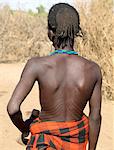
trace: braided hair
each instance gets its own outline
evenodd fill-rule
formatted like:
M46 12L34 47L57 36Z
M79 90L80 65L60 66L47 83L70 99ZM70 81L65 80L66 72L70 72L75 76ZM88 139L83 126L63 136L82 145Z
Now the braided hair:
M81 30L80 26L80 22L79 15L75 8L66 3L61 3L57 4L53 6L52 7L49 12L48 17L48 28L53 31L54 35L53 39L52 40L54 46L55 44L59 47L61 46L63 48L69 43L72 48L74 44L74 37L78 35L79 31Z

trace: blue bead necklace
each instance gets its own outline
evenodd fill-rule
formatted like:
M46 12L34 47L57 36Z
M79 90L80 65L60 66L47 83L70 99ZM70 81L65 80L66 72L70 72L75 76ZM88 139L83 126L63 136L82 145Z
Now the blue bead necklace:
M55 50L55 51L50 53L50 56L57 54L66 54L73 55L71 54L78 55L78 52L76 52L72 50Z

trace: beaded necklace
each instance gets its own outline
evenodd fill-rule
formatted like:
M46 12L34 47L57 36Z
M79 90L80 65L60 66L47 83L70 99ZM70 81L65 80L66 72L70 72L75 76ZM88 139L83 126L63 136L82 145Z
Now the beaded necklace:
M66 54L73 55L71 54L78 55L78 52L76 52L72 50L55 50L55 51L50 53L50 56L57 54Z

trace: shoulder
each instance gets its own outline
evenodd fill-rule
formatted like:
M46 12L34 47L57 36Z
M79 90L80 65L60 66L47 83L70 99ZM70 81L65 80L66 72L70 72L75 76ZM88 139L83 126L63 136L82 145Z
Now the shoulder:
M26 64L25 67L26 68L34 74L36 74L40 73L43 67L43 64L45 64L46 59L47 61L46 57L33 57L29 59Z
M33 57L28 60L27 63L29 65L37 65L46 60L49 56L40 57L36 56L38 57Z
M33 75L34 74L39 70L37 69L38 67L39 62L38 64L39 57L33 57L29 59L26 63L24 69L24 73L26 71L30 73L30 71Z
M101 72L101 69L99 65L95 62L91 60L89 60L83 57L81 57L84 61L85 65L89 65L87 66L90 67L93 71L97 72Z
M34 69L38 68L39 63L40 65L40 59L42 58L38 57L33 57L31 58L27 61L27 62L25 66L30 69L30 68Z
M86 71L88 71L92 74L93 74L96 79L102 79L101 67L95 62L82 57L84 65L84 68L88 70Z
M95 72L99 75L101 75L101 68L97 63L93 62L91 62L93 66Z
M38 61L40 58L41 57L33 57L29 59L28 60L26 64L30 66L31 65L35 65Z
M91 66L94 74L95 74L97 80L102 80L102 75L101 68L96 62L90 61Z

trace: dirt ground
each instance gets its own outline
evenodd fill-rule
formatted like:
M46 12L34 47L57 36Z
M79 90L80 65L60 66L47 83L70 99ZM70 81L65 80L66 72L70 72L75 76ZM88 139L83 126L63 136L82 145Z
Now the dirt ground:
M7 104L14 89L20 77L24 64L20 64L0 64L0 121L1 119L0 128L0 149L5 150L10 150L8 149L15 150L24 150L25 148L25 146L18 144L18 142L20 135L19 131L17 130L11 122L8 116L6 109ZM97 148L97 150L114 150L114 146L113 144L114 138L113 140L114 132L114 102L103 101L102 106L102 123L100 136ZM38 100L39 98L37 84L34 85L33 89L22 105L22 111L25 119L27 116L26 112L29 111L30 111L34 108L40 109L40 105ZM85 112L88 114L88 107L87 105Z

